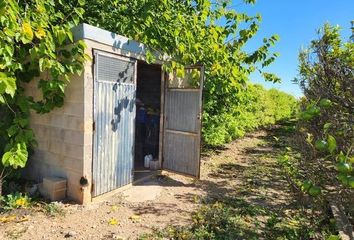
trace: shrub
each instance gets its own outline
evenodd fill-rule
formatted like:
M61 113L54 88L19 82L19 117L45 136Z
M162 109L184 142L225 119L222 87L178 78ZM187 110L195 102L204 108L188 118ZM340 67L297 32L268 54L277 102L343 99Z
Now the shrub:
M351 40L345 41L341 37L339 28L327 24L319 30L319 38L312 41L308 49L301 52L299 56L300 63L299 70L299 78L295 80L303 90L305 96L301 102L302 113L301 111L298 126L300 133L299 143L303 154L301 165L305 168L306 177L313 183L320 186L324 196L338 203L342 203L347 206L347 210L353 215L352 201L354 197L354 173L353 169L354 159L354 114L354 97L353 93L354 73L354 32Z
M237 138L242 137L248 132L252 131L260 127L268 126L280 121L286 120L296 116L298 109L298 103L295 97L275 89L266 90L260 85L255 84L255 85L250 84L239 96L241 100L233 105L234 106L220 115L210 115L206 110L203 121L203 140L206 145L215 146L229 142Z
M26 208L30 206L31 200L27 195L20 193L17 192L13 194L9 194L5 196L1 196L0 199L0 210L1 208L6 211L8 210L11 210L19 208Z

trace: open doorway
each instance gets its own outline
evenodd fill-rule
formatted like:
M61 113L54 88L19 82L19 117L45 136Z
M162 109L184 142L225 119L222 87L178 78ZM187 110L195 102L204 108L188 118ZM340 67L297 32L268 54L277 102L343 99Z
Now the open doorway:
M161 114L161 65L148 64L142 61L138 61L137 70L137 80L136 103L136 118L135 137L134 172L134 181L138 180L151 174L150 169L145 165L144 167L144 158L149 155L155 160L158 159L159 153L160 114Z

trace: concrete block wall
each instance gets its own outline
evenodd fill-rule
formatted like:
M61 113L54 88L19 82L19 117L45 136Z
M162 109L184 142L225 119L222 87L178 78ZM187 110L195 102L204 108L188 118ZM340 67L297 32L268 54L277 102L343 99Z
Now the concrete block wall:
M30 156L25 172L28 177L38 182L42 182L44 177L61 177L67 179L67 196L76 201L82 203L84 202L82 186L80 186L80 179L83 175L83 167L85 148L85 141L92 137L84 131L92 126L92 122L86 121L84 104L85 98L84 76L72 76L69 84L66 89L65 105L46 114L38 114L31 111L31 126L34 131L38 145L34 150L34 154ZM33 81L25 86L27 95L33 96L37 101L42 98L40 90L37 87L37 81Z

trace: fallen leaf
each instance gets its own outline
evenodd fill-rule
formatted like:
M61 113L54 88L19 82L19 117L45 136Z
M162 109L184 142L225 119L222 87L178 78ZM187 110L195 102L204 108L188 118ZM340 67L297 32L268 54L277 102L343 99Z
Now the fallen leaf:
M119 208L119 206L115 205L114 204L111 208L112 211L117 211Z
M16 222L24 222L29 220L29 217L27 216L23 216Z
M120 222L116 219L114 218L111 218L108 223L110 224L108 225L116 225Z
M8 222L13 221L16 219L16 215L10 215L8 216L2 217L0 218L0 222L4 223Z
M141 217L137 215L133 215L129 218L134 222L140 222L141 221Z

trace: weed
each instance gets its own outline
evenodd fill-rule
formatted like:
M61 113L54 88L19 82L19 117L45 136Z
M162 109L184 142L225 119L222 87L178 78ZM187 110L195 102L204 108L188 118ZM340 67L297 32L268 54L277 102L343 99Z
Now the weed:
M13 194L9 194L0 198L0 210L3 209L1 210L7 211L20 208L26 208L30 206L31 202L31 197L30 199L27 195L17 192Z
M65 212L63 208L56 202L52 202L48 204L46 204L44 205L44 209L46 214L50 216L63 215L65 215Z

